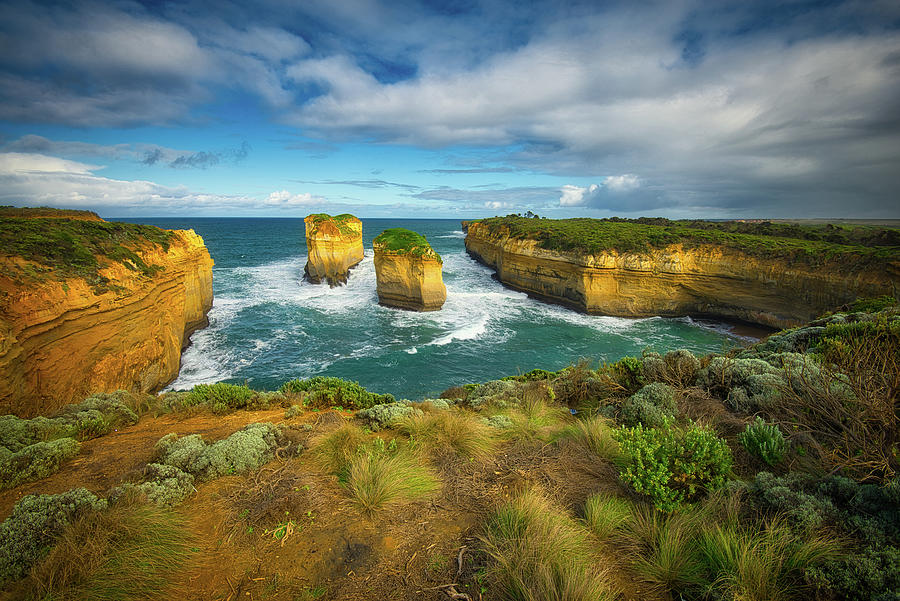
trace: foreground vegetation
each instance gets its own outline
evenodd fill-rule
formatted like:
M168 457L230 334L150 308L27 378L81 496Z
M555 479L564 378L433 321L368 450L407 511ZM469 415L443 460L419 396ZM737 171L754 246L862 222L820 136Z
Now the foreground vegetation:
M674 221L660 218L625 219L619 218L598 219L576 218L555 220L510 215L479 220L491 230L504 229L515 239L535 239L544 249L594 254L612 250L619 252L641 252L677 244L690 248L705 245L718 245L738 250L752 255L787 259L817 266L829 261L861 267L881 265L900 259L900 229L870 226L801 225L772 223L716 222L693 220Z
M152 397L107 399L105 414L96 399L51 419L0 419L5 456L45 443L103 436L109 427L84 427L94 410L108 423L150 425L161 415L172 423L232 421L234 430L218 439L196 434L160 436L146 465L123 475L112 490L90 492L76 485L65 494L24 496L0 527L0 578L15 599L153 598L189 587L195 598L346 599L396 598L515 599L890 600L900 596L900 436L897 407L900 384L900 309L891 298L858 304L730 354L698 357L686 351L645 354L598 366L584 360L558 372L537 370L495 381L450 388L438 398L412 402L370 392L352 382L323 377L286 382L276 393L223 383ZM214 555L220 565L204 567L195 548ZM220 526L203 531L210 514L219 516Z

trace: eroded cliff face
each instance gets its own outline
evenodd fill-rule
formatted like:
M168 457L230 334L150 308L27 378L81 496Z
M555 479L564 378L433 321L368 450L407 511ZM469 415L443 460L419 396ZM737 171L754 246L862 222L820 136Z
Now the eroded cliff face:
M49 280L25 285L5 277L6 269L0 269L0 412L28 416L51 412L66 404L80 400L92 393L123 389L135 392L155 392L177 377L182 349L193 331L207 324L206 315L212 305L212 260L202 238L191 230L177 230L167 251L150 243L135 250L146 263L163 267L150 278L113 262L99 272L117 285L116 290L97 295L84 279ZM0 258L0 263L23 262L16 258Z
M502 283L545 300L562 304L589 313L625 317L703 315L740 320L776 328L792 327L810 321L824 312L860 297L900 293L900 264L892 263L888 269L850 273L840 270L838 265L815 268L778 259L769 260L719 246L709 245L688 249L678 245L643 253L618 253L614 251L598 254L563 253L540 248L534 240L511 239L505 227L490 229L477 221L463 224L467 232L465 246L470 255L496 270L496 276Z
M308 260L304 269L306 280L316 284L326 282L332 287L346 283L350 269L359 263L364 257L362 238L362 223L358 218L348 216L345 220L322 219L322 215L311 215L305 218L306 241L308 252Z
M399 254L386 252L382 246L373 245L379 303L383 305L417 311L435 311L442 307L446 299L446 288L442 280L442 263L436 256L424 255Z

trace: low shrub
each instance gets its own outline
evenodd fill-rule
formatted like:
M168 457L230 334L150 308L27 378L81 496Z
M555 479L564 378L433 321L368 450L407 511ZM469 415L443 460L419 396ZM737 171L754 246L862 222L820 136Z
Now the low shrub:
M628 394L632 394L649 382L645 374L645 365L643 360L635 357L626 356L616 362L609 364L604 364L598 371L609 377Z
M693 384L700 369L700 361L688 350L681 349L669 352L664 356L651 352L644 352L643 357L643 373L647 382L660 382L683 389Z
M533 489L528 489L495 511L489 520L481 539L484 551L489 558L488 573L492 590L502 599L578 601L600 601L615 598L615 592L608 580L606 572L594 554L594 547L586 529Z
M619 476L638 492L648 495L659 510L666 512L672 511L684 502L695 500L705 491L717 489L722 486L731 470L732 458L730 449L725 441L717 437L713 431L694 424L684 427L677 427L668 418L660 428L645 428L639 424L633 428L623 427L614 431L614 437L620 444L625 458Z
M654 382L645 386L625 401L621 410L623 422L630 427L640 424L650 428L661 427L667 419L675 418L677 411L677 406L675 400L675 390L670 386L660 382Z
M408 403L396 402L391 403L379 404L362 410L357 413L357 417L366 421L372 431L379 431L383 429L390 428L403 419L415 415L421 415L422 411Z
M787 445L783 435L777 424L767 424L761 417L757 416L754 421L747 425L746 429L738 435L738 439L741 444L750 454L759 458L772 466L781 462L787 449Z
M221 382L213 384L201 384L194 386L188 395L184 403L188 406L206 405L216 414L223 414L233 410L246 408L255 396L255 392L245 385L238 385Z
M181 437L173 434L167 435L157 442L158 463L175 467L202 480L208 480L227 475L243 473L261 466L273 458L275 450L283 437L280 430L271 423L252 423L224 439L207 445L198 434Z
M38 442L23 448L17 452L0 455L0 490L11 488L23 483L45 478L58 471L62 463L76 456L80 449L79 443L71 438L61 438L47 442Z
M285 382L280 389L281 393L301 395L305 406L313 408L327 408L338 406L348 409L365 409L376 405L396 402L392 394L372 394L356 382L348 381L333 377L316 376L305 380L296 379Z
M46 554L49 548L68 524L84 512L98 511L106 508L106 501L98 498L84 488L77 488L63 493L51 495L29 495L22 498L14 507L10 515L0 526L0 586L10 581L22 578L30 568L32 564Z
M194 476L174 466L157 463L150 463L143 469L142 482L138 484L126 483L110 491L109 497L111 501L131 495L144 497L150 502L158 506L174 506L179 504L196 490L194 486Z

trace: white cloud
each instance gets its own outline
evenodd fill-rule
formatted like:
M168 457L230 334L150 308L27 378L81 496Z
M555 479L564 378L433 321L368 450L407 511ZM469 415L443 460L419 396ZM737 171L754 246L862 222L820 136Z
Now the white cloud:
M150 181L111 179L95 174L101 167L39 154L19 153L0 153L0 204L81 208L88 207L101 211L126 211L140 208L146 215L155 211L159 214L186 211L195 213L199 211L226 213L271 209L287 209L325 204L325 199L306 193L291 193L285 190L273 192L263 199L239 195L220 195L193 191L183 186L164 186Z
M632 174L622 174L624 175L608 176L603 180L603 186L611 191L618 192L625 192L637 189L640 185L640 181L638 177ZM595 186L591 186L591 192L597 189Z

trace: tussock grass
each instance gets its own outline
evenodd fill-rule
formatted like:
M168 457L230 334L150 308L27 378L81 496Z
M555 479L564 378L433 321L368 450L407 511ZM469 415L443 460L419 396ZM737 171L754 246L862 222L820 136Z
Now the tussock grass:
M596 557L587 530L532 488L498 509L491 518L481 539L491 563L488 569L492 592L496 591L498 598L521 601L595 601L613 599L615 595Z
M704 531L698 539L699 554L708 572L715 575L714 586L722 590L728 598L750 601L780 601L794 598L803 588L803 574L806 569L835 557L839 549L836 539L822 535L808 535L801 538L792 532L784 520L776 518L766 524L765 528L758 530L743 528L735 524L717 525Z
M370 514L386 506L403 501L419 499L438 489L440 482L409 450L392 453L382 453L366 450L353 456L348 463L346 486L353 503L365 513Z
M703 566L695 551L695 541L701 513L689 513L685 511L676 511L666 515L649 505L636 506L625 528L626 536L631 545L630 559L633 568L640 578L658 590L677 591L700 585L704 582Z
M617 531L621 531L631 519L633 508L631 503L625 499L602 494L595 494L588 498L585 504L585 522L593 534L601 541L605 541L611 538Z
M31 599L74 600L157 599L164 597L175 575L190 559L191 537L179 516L170 510L151 505L122 502L105 511L87 513L69 525L44 560L34 566L25 584Z
M479 419L477 415L464 411L451 410L449 411L435 411L419 414L412 414L400 420L396 427L399 431L408 435L411 439L424 446L435 450L450 449L455 453L463 457L479 459L490 456L497 447L496 430Z
M528 440L539 439L548 439L559 433L562 428L570 422L571 416L566 408L550 404L541 394L525 394L520 405L509 412L512 424L506 431L507 435L514 439L524 439Z
M601 458L616 462L623 458L619 443L612 437L612 430L607 419L599 416L594 416L586 419L579 419L564 429L560 434L560 439L570 439L584 446Z
M368 438L364 432L356 425L346 423L331 432L320 437L313 442L313 447L318 461L323 468L330 472L337 473L345 472L351 460L357 452L359 448L367 442Z

